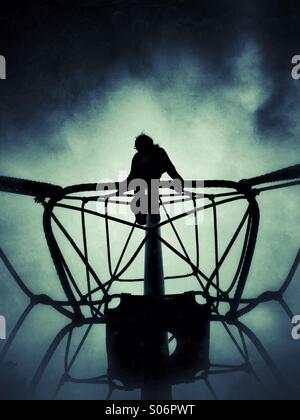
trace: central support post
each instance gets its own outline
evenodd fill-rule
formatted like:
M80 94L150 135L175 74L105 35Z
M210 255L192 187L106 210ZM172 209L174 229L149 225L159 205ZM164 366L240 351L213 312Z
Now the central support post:
M172 400L172 385L167 381L165 369L165 361L169 354L168 337L167 332L162 332L158 331L154 332L150 343L147 343L147 348L144 372L144 382L141 395L142 400L150 400L155 401L168 400ZM158 217L147 215L147 227L151 232L145 246L145 263L144 286L144 292L145 296L150 296L155 298L159 298L165 295L163 262L162 245L157 235L160 235L160 228L152 221Z

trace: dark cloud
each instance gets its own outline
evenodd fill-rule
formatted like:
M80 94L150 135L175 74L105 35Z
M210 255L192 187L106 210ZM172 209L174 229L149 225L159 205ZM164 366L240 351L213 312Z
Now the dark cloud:
M256 11L257 20L251 27L249 34L258 44L261 48L264 76L269 88L269 97L257 112L257 122L258 128L264 136L269 137L275 136L279 137L283 140L294 134L295 128L291 117L297 108L299 90L300 86L292 79L291 74L292 65L291 62L293 56L296 55L299 49L300 34L299 27L299 16L300 7L299 2L293 1L281 2L265 1Z
M1 85L0 121L3 131L11 134L1 136L1 149L13 146L11 139L16 132L16 145L18 130L25 130L29 139L46 138L56 129L52 119L61 124L75 113L96 89L103 94L108 93L122 71L133 77L145 80L153 75L158 80L165 76L153 72L153 62L156 54L171 55L181 48L200 59L213 81L222 85L232 81L235 62L245 38L255 39L261 48L265 77L273 82L269 98L261 107L257 115L257 127L265 134L278 130L282 135L287 132L290 121L286 116L286 100L296 86L290 78L291 58L296 53L299 42L299 6L296 1L252 1L247 2L220 0L110 1L62 1L58 0L40 1L31 0L23 3L7 2L0 15L1 23L0 35L2 52L7 58L8 80ZM42 140L33 140L36 147L45 146ZM36 131L41 134L37 138Z

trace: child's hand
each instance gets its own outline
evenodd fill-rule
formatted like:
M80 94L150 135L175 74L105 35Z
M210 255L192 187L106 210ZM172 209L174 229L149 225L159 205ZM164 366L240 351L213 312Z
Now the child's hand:
M35 203L39 204L43 204L45 203L45 199L47 199L43 196L38 196L36 197L35 198Z

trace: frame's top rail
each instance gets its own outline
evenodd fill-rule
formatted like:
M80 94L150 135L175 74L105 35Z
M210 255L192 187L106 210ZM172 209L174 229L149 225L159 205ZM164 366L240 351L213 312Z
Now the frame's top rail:
M17 194L30 196L35 197L41 196L45 197L51 197L59 195L63 193L63 188L59 186L46 183L38 182L17 178L8 177L0 176L0 191Z
M121 185L121 182L91 183L75 185L64 188L60 186L47 183L39 182L17 178L0 176L0 191L17 194L35 197L50 198L61 198L67 195L83 192L115 191L117 196ZM260 176L238 182L223 180L186 181L186 188L198 188L200 184L205 188L223 188L234 189L243 194L248 189L257 186L270 183L277 183L287 181L296 181L289 186L297 185L297 181L300 183L300 164L299 164ZM160 181L160 188L169 189L171 185L169 181ZM284 187L289 185L278 185L276 188Z

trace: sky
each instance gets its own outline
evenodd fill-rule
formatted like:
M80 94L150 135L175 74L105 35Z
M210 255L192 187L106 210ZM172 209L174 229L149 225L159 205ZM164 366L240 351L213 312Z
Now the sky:
M166 149L182 176L187 179L227 179L236 181L266 173L299 163L299 108L300 82L292 79L292 57L299 54L299 31L300 9L296 1L179 0L151 1L68 1L53 0L49 1L6 2L0 13L0 54L7 58L7 80L0 81L0 166L2 175L48 182L63 186L126 177L134 151L134 138L144 131ZM262 221L258 244L246 292L252 296L278 286L287 273L299 248L299 190L295 188L259 197ZM21 275L37 293L47 293L58 298L62 294L46 245L42 229L42 209L30 199L1 193L0 231L1 245ZM8 364L2 380L11 398L17 393L15 385L28 381L49 340L65 325L65 320L39 307L30 317L10 358L18 366L11 370ZM266 305L246 320L266 342L281 367L296 385L300 385L297 366L299 344L290 340L290 323L275 305ZM0 265L1 275L0 314L7 316L9 331L26 305L26 300L13 284L4 267ZM214 382L223 398L263 398L261 391L241 374ZM84 375L105 364L104 347L104 331L97 330L84 354L80 369ZM106 392L86 386L68 387L62 392L65 398L103 398ZM219 358L235 358L221 331L215 328L212 339L212 352ZM50 386L55 384L61 362L61 349L39 391L39 398L48 398ZM206 389L191 385L176 389L177 398L207 398ZM232 214L238 214L241 208L227 210L222 217L223 243L234 225ZM288 298L293 310L300 313L297 284L299 272ZM211 257L208 232L203 237L204 246L203 265ZM182 270L179 262L166 257L166 272ZM120 228L113 231L113 249L118 255ZM194 241L191 232L187 232L186 240L192 250ZM76 236L76 220L69 218L68 223ZM183 284L177 284L175 289L182 292ZM102 351L98 353L97 342L101 343ZM104 250L100 261L106 259Z

